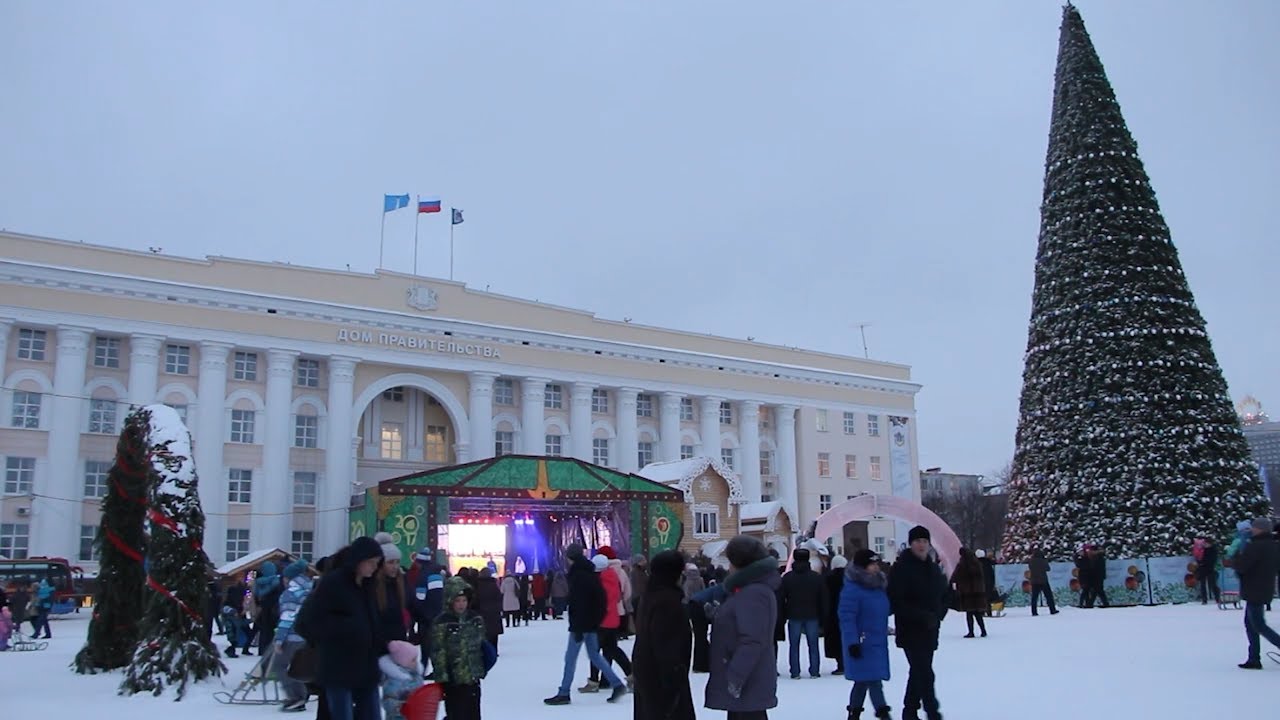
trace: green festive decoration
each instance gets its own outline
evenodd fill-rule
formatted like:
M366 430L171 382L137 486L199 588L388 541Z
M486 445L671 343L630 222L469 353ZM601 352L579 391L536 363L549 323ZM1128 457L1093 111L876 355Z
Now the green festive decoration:
M147 516L150 540L147 553L146 612L141 621L139 642L120 688L121 695L147 691L159 696L169 685L176 688L178 700L184 696L189 682L221 675L225 670L217 651L205 632L204 615L210 564L202 547L205 520L197 492L197 478L191 457L190 434L172 408L149 405L150 420L147 437L150 460L149 506Z
M102 502L102 518L94 543L100 562L94 608L85 645L76 656L72 666L77 672L90 674L127 666L133 655L138 637L138 621L143 612L144 556L146 549L146 536L144 529L149 471L146 436L150 414L140 407L127 416L117 444L116 457L108 475L108 486Z
M1067 560L1082 543L1101 543L1114 558L1184 555L1196 536L1227 538L1235 521L1268 513L1267 503L1205 329L1154 194L1111 87L1077 9L1069 5L1064 9L1056 74L1034 291L1004 548L1008 560L1022 562L1038 547L1052 559Z

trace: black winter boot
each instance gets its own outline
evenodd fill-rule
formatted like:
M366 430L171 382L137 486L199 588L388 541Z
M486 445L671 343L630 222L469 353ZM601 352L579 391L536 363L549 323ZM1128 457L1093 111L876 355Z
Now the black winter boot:
M888 705L877 709L876 708L875 715L876 720L891 720L891 709Z
M863 708L853 708L847 706L848 720L860 720L863 712Z

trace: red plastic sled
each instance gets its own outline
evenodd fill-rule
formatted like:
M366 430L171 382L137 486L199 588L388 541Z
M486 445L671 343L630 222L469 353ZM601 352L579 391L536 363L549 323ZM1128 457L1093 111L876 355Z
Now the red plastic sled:
M442 687L437 683L430 683L413 691L406 700L401 709L401 713L406 720L436 720L439 706L443 697Z

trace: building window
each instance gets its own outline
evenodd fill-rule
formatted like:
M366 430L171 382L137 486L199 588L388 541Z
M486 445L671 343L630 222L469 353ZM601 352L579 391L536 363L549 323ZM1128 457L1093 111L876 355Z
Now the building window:
M607 390L599 389L592 389L592 413L606 414L610 412L609 395Z
M252 470L233 468L229 470L228 495L228 503L250 504L252 495Z
M849 435L856 435L856 417L854 412L843 412L843 424L844 434Z
M494 381L493 390L493 399L495 404L499 405L510 406L514 406L514 391L513 380L506 378L499 378Z
M774 499L772 494L768 493L762 493L761 498L761 502L772 502Z
M19 333L17 355L18 359L37 361L45 361L47 344L47 331L24 328L20 328Z
M120 368L120 341L118 338L106 337L95 337L94 360L94 366L106 368Z
M233 379L249 382L257 382L257 376L258 358L257 353L238 351L234 353L233 368Z
M848 479L857 479L857 455L847 455L845 457L845 474Z
M557 384L547 384L544 391L544 408L551 409L562 409L563 405L563 389L561 385Z
M510 455L514 453L514 431L495 431L495 456L499 456Z
M820 452L818 456L817 464L819 477L830 477L830 453Z
M646 394L638 394L636 403L637 417L653 417L654 413L653 409L654 399L652 395Z
M680 405L680 421L694 421L694 403L692 398L681 398Z
M693 513L694 527L694 537L698 539L717 538L720 534L718 508L712 505L700 505L695 506Z
M113 399L91 399L90 406L88 433L114 434L116 430L116 418L117 402Z
M250 548L250 531L247 529L228 529L226 533L226 559L229 561L235 561L249 554Z
M299 558L309 559L313 556L314 550L314 531L300 531L294 530L291 534L291 546L290 553Z
M683 444L680 447L680 460L691 459L694 455L694 446Z
M870 456L870 479L874 481L878 481L882 479L881 472L881 460L879 456Z
M28 558L29 544L29 523L0 523L0 555L13 560L19 560Z
M873 543L873 548L877 555L884 556L887 551L887 544L885 536L875 536Z
M237 443L252 444L254 440L255 420L255 410L232 409L231 414L231 425L230 442Z
M726 401L720 403L719 413L720 415L720 423L723 425L731 425L733 421L732 404Z
M186 425L187 419L188 404L177 404L165 403L166 406L172 408L178 415L181 421Z
M317 487L317 473L309 471L294 471L293 476L293 506L313 507L316 505Z
M721 448L721 461L731 470L735 469L735 452L733 448Z
M386 389L382 394L383 399L386 401L399 403L404 401L404 388L401 386Z
M815 414L816 422L816 430L819 432L828 432L828 411L824 409L818 409Z
M435 463L447 463L447 427L437 425L428 425L426 429L425 444L425 461Z
M562 457L562 436L558 434L547 434L545 437L545 447L544 454L549 457Z
M830 510L832 506L832 496L829 494L821 494L819 497L819 512L824 513Z
M380 436L380 457L386 459L399 460L403 459L403 428L401 423L395 422L382 422Z
M879 426L879 415L868 415L868 435L871 437L878 437L880 433Z
M35 458L27 457L7 457L6 461L4 485L4 495L26 495L31 493L34 479Z
M314 449L318 447L318 417L311 415L297 415L295 418L295 431L294 446L299 448Z
M12 412L12 427L24 429L38 429L42 399L42 394L24 391L15 391L13 395Z
M167 344L165 351L165 371L167 374L182 375L188 375L190 372L190 363L191 349L189 345Z
M609 460L610 456L609 449L609 439L605 438L593 438L592 443L593 463L602 466L609 466Z
M97 562L100 558L100 554L95 547L95 539L97 530L97 526L93 525L80 525L80 531L78 560L86 562Z
M320 361L313 359L303 359L297 360L295 372L295 383L297 386L315 388L319 387Z
M773 475L773 456L771 451L767 450L761 450L759 454L760 464L760 474L763 476L769 476Z
M640 442L637 444L638 452L637 458L638 460L638 467L643 468L653 462L654 458L654 442Z
M108 477L111 466L110 462L89 460L85 464L84 489L84 497L88 499L99 499L106 497L108 485Z

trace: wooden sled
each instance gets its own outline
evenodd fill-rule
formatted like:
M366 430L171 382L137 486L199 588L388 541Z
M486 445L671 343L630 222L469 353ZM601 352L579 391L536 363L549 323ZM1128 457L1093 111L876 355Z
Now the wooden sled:
M27 638L16 632L11 637L9 651L20 652L42 651L48 647L49 643L46 641L39 641L34 638Z
M230 705L264 705L281 704L283 700L277 679L271 670L274 652L268 650L244 677L235 689L230 692L217 692L212 695L219 703Z
M1003 617L1006 615L1005 608L1005 603L1002 601L995 601L990 603L990 612L992 617Z
M1240 609L1240 604L1239 593L1236 591L1221 591L1219 599L1217 603L1219 609L1223 610L1230 609Z

